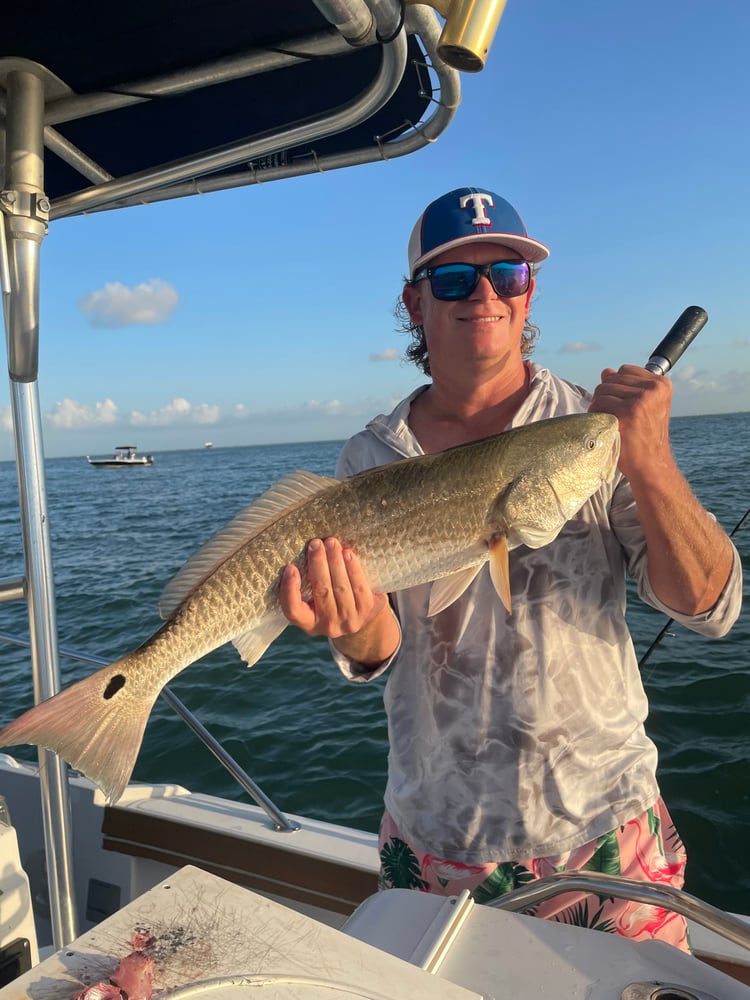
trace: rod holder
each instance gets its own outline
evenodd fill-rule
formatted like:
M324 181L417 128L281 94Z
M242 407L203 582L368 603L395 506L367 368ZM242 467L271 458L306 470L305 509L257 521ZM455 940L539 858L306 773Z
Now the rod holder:
M507 0L430 0L425 4L438 12L445 21L437 46L437 53L446 65L459 71L479 73L484 67ZM422 0L406 0L408 5Z

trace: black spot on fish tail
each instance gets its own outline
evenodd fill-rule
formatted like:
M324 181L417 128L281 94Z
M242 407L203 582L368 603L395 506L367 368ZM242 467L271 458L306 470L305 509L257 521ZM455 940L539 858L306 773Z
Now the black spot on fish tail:
M121 674L117 674L110 679L104 692L104 699L108 700L124 687L127 679Z

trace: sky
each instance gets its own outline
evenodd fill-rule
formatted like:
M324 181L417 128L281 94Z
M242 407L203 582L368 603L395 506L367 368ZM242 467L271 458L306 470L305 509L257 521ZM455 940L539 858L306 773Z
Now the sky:
M630 2L509 0L485 68L480 74L462 75L462 103L443 136L416 154L389 161L186 199L53 222L42 247L39 390L45 449L49 456L109 454L115 445L134 442L143 453L185 448L344 439L424 382L421 372L401 359L408 342L392 314L406 269L406 246L413 224L428 202L457 186L474 185L501 194L519 210L531 235L549 246L552 254L539 271L532 315L542 332L533 359L569 380L593 389L604 367L644 363L685 306L705 307L709 322L672 372L675 416L750 410L750 284L745 257L750 225L750 59L750 7L745 0L634 0ZM0 461L13 458L8 383L0 385Z

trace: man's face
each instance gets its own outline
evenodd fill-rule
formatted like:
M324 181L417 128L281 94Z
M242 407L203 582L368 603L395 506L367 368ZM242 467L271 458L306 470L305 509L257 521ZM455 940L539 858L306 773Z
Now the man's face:
M472 363L481 366L488 364L505 363L515 355L519 360L524 323L529 313L534 287L533 277L527 293L513 298L499 298L486 277L482 277L468 298L456 301L439 301L432 295L429 278L404 288L403 299L412 321L424 329L432 372L440 371L440 364L453 365ZM428 267L457 262L481 264L503 260L522 260L516 251L498 244L477 242L446 251L429 262Z

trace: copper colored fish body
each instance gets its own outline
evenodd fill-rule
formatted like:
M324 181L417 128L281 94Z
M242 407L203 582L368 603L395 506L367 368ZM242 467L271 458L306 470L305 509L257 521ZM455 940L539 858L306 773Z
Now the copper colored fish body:
M522 544L535 548L553 541L563 526L614 473L620 448L616 417L604 414L579 414L545 420L436 454L406 459L366 471L342 481L300 471L282 479L218 533L187 562L163 592L159 609L166 623L139 648L33 708L0 731L0 747L28 742L54 750L101 787L110 801L117 801L129 781L152 706L162 687L179 671L230 640L251 666L287 625L277 598L284 565L298 564L306 587L305 550L310 538L335 536L358 553L374 590L390 592L432 582L429 613L435 615L457 599L488 560L493 583L510 613L508 550Z

